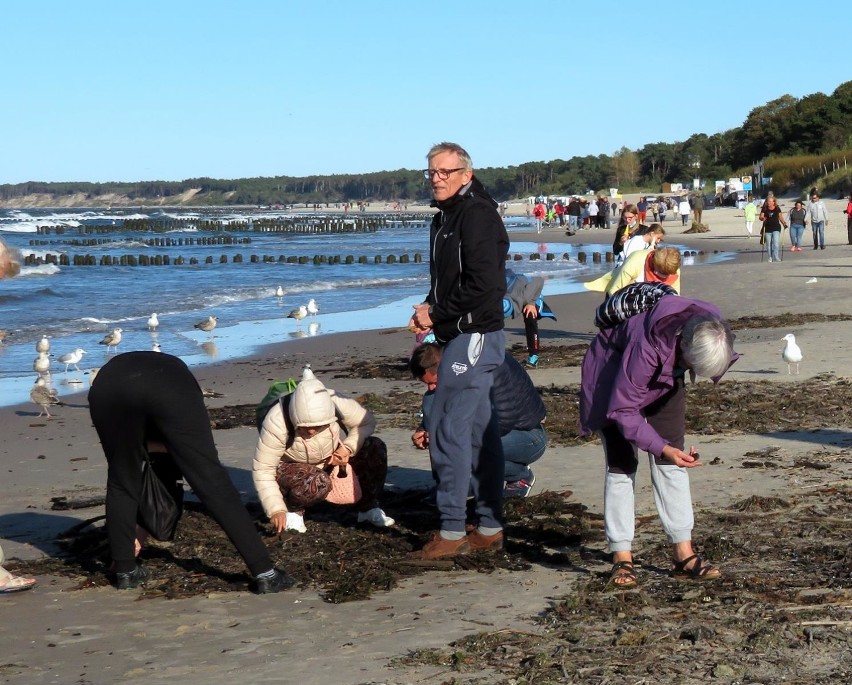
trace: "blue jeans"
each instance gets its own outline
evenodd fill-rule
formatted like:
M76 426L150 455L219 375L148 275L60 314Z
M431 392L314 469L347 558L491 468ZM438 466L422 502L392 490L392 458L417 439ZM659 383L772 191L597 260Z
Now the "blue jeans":
M805 228L804 224L791 224L790 229L791 240L792 246L801 247L801 239L804 232Z
M775 261L781 261L780 252L780 239L781 231L765 231L765 240L768 257L770 262Z
M514 482L520 480L531 481L532 473L528 465L538 460L543 454L547 446L548 440L547 434L543 426L539 426L531 430L513 430L501 437L505 462L505 472L504 477L507 482Z
M825 244L824 239L824 221L811 221L813 235L814 249L820 248L824 248Z

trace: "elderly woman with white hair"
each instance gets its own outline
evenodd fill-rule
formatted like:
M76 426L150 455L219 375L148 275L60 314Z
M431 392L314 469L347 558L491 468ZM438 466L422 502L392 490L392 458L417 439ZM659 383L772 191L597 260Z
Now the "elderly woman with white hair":
M589 347L582 364L580 407L581 434L599 433L602 440L606 462L604 501L605 532L614 563L610 581L620 589L638 584L631 551L634 535L634 492L639 450L648 451L654 498L664 530L672 547L672 575L678 579L707 580L718 578L722 573L694 551L691 538L694 519L687 469L701 465L694 447L685 453L685 375L708 377L716 382L739 356L733 350L733 334L714 304L672 295L663 297L649 310L630 317L618 324L600 331Z

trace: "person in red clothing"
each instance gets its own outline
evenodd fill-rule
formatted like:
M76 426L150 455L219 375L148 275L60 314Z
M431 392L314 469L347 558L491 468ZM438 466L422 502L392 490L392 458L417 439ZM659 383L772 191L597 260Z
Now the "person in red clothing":
M847 214L847 236L848 244L852 246L852 194L850 194L850 198L846 208L843 212Z
M558 223L560 227L564 225L564 208L561 202L557 201L554 206L554 211L557 218Z
M539 201L535 206L533 210L533 216L535 220L536 224L536 229L539 234L542 232L542 222L546 214L545 206Z

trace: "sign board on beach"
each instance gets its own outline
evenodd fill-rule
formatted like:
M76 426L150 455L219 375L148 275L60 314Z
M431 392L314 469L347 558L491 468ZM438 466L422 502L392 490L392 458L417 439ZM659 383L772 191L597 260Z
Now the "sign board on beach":
M742 182L742 190L752 190L752 176L743 176L741 180Z

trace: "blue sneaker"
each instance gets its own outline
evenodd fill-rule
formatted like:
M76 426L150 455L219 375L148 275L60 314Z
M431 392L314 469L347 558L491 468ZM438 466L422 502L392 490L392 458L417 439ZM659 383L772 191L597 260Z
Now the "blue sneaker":
M538 355L531 355L525 363L526 368L536 368L539 359Z
M529 480L520 480L506 483L504 489L504 499L506 498L517 497L524 498L528 497L535 482L535 475L533 474Z

